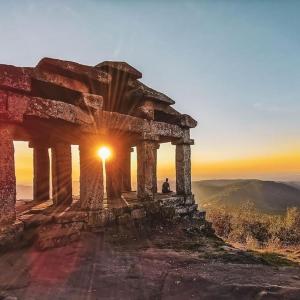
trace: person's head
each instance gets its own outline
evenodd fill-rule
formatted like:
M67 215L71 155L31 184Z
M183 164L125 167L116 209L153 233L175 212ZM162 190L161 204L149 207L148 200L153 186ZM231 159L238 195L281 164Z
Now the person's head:
M168 178L166 178L166 182L168 182Z

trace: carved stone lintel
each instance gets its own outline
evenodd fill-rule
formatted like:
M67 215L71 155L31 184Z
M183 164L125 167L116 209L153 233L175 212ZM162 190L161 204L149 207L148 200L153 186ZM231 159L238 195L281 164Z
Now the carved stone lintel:
M197 121L192 118L191 116L184 114L182 114L179 118L179 125L184 128L195 128L197 125Z

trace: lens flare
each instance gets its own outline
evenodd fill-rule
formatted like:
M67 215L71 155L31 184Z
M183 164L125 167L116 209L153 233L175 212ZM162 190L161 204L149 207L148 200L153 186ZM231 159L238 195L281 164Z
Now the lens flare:
M111 155L111 151L108 147L104 146L100 147L102 148L99 148L97 152L99 157L103 160L104 160L108 159Z

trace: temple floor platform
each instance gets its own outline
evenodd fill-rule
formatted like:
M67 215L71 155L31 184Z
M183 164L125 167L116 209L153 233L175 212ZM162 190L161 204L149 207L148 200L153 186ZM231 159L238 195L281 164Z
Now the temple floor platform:
M30 199L21 199L16 201L16 208L17 216L19 216L30 213L32 214L45 213L51 213L67 211L74 211L79 210L79 196L73 196L72 204L67 206L63 205L56 207L53 204L52 198L48 200L42 201L37 201ZM142 202L138 200L137 193L134 191L122 193L121 198L113 199L104 198L103 204L103 208L105 209L122 208L137 205ZM173 192L164 194L162 193L158 193L154 195L154 201L158 200L163 201L178 196Z
M4 228L0 228L0 250L5 249L14 248L18 245L36 245L38 249L42 250L50 248L63 246L80 238L82 232L87 231L101 231L109 227L115 227L119 230L130 230L136 228L144 228L145 224L151 224L154 222L165 222L177 220L183 218L201 220L205 220L205 213L197 211L198 206L195 202L193 195L178 195L174 193L162 194L155 194L153 200L138 200L137 195L134 191L129 193L124 193L120 199L105 199L101 208L92 210L85 210L80 207L79 197L73 197L72 205L54 205L52 200L40 202L31 200L19 200L16 204L16 221L11 225Z

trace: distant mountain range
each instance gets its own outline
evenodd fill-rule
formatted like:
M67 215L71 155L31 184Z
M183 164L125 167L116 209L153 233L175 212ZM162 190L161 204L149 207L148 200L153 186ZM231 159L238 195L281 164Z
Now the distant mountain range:
M192 183L193 188L193 192L200 207L207 210L211 207L221 207L229 209L235 209L248 202L252 203L257 210L266 213L272 213L280 214L285 212L287 207L300 207L300 182L286 182L264 181L252 179L247 180L211 180L197 181ZM22 185L17 185L17 199L32 199L32 186ZM79 182L73 182L73 195L79 195ZM175 190L175 182L171 181L171 189ZM160 191L162 182L158 181L158 188Z
M205 209L220 207L227 209L235 209L248 202L252 204L254 208L261 212L273 214L281 214L285 212L288 207L300 207L300 182L279 182L255 180L207 180L203 181L193 182L193 191L200 206Z

